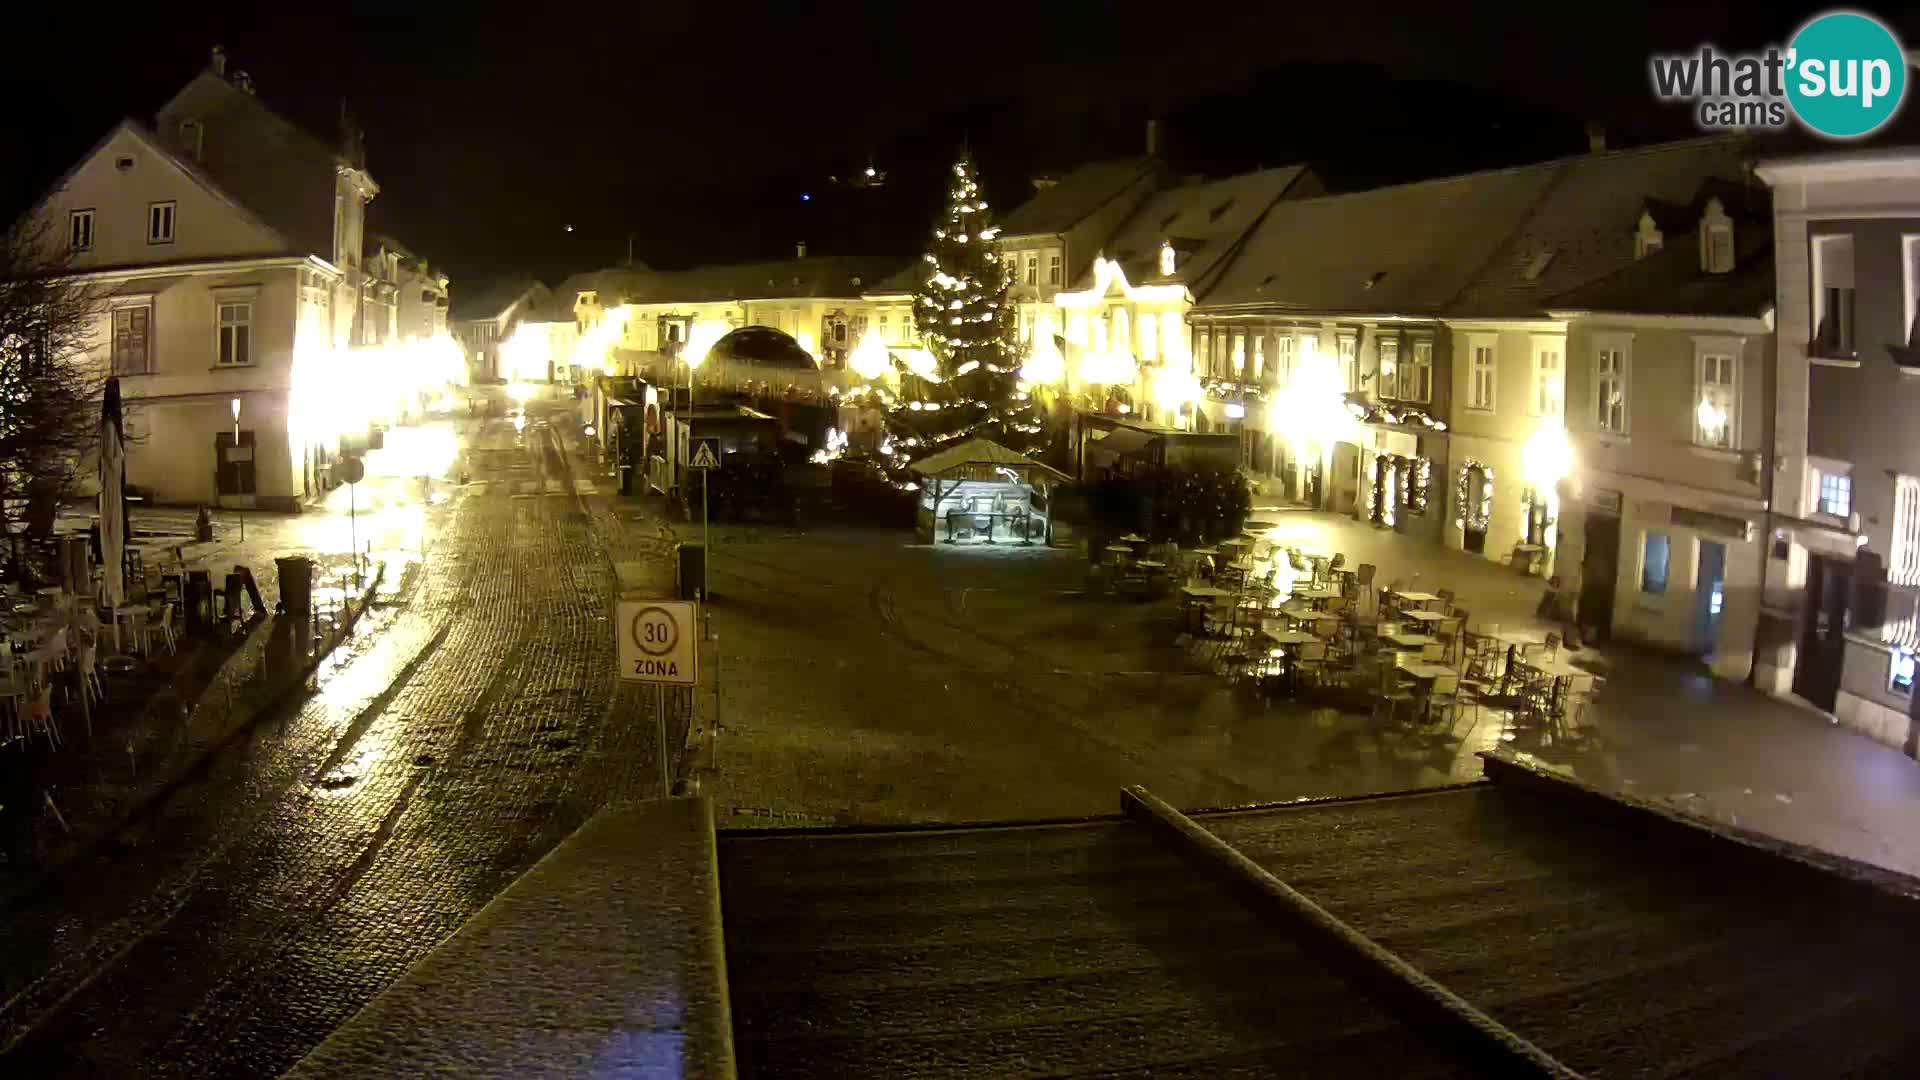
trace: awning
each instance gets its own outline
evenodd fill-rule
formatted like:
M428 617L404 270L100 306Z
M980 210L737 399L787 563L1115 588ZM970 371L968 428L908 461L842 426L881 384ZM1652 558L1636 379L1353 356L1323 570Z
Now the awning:
M1088 454L1099 454L1116 460L1144 449L1158 436L1134 428L1120 427L1114 429L1105 438L1087 443Z

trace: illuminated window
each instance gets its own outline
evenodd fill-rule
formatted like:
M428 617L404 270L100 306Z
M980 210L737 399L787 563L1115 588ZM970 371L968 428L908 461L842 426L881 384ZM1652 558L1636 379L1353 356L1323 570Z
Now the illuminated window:
M1344 332L1337 335L1336 344L1338 363L1341 370L1341 382L1346 392L1358 391L1357 348L1357 336L1350 332Z
M1292 333L1283 332L1276 338L1274 361L1274 385L1283 388L1290 384L1295 370L1298 345L1298 340Z
M1841 518L1847 518L1851 511L1851 479L1848 474L1823 472L1819 475L1818 488L1819 493L1818 506L1819 512Z
M1048 283L1056 286L1063 284L1063 260L1061 255L1057 253L1051 253L1049 257L1048 272Z
M251 363L250 346L250 335L253 306L250 302L223 302L218 304L218 350L217 363L222 366L239 366Z
M1904 648L1895 651L1890 658L1889 692L1901 695L1911 695L1912 691L1916 664L1914 653Z
M1257 334L1253 340L1253 350L1251 378L1257 382L1261 380L1265 370L1266 334Z
M94 233L95 211L91 209L69 211L69 224L70 249L77 252L89 250L93 247Z
M1156 359L1158 354L1158 336L1159 331L1156 314L1144 313L1138 317L1137 328L1139 343L1139 358L1143 361L1151 361Z
M174 231L176 203L172 201L150 203L148 211L148 244L172 243L174 239Z
M1377 341L1378 369L1375 394L1380 398L1398 397L1398 374L1399 342L1397 338L1383 336Z
M1895 500L1894 523L1889 565L1889 579L1896 584L1909 586L1920 585L1920 479L1898 474L1895 478Z
M1244 331L1235 330L1232 335L1231 355L1232 371L1236 378L1244 375L1246 365L1245 338Z
M1037 255L1029 254L1025 260L1025 283L1030 286L1038 285L1038 271L1039 261Z
M1650 594L1664 594L1667 588L1670 547L1669 538L1666 533L1648 532L1643 535L1641 591Z
M1738 399L1736 389L1737 367L1734 355L1723 347L1703 344L1697 354L1696 373L1695 440L1697 445L1715 448L1732 448L1736 442Z

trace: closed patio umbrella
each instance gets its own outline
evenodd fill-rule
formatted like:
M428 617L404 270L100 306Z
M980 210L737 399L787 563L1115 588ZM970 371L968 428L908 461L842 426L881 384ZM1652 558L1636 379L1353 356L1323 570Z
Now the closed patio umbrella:
M125 455L120 387L117 378L108 378L105 389L100 436L99 469L100 480L99 507L103 586L103 598L110 609L117 609L124 601L124 558L127 534L127 526L124 493L124 467Z

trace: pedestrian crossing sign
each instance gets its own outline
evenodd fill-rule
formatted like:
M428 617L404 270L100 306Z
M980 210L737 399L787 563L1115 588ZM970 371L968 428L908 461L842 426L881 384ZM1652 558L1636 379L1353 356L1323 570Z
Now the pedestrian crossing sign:
M689 468L706 469L719 468L717 440L711 439L696 439L688 462Z

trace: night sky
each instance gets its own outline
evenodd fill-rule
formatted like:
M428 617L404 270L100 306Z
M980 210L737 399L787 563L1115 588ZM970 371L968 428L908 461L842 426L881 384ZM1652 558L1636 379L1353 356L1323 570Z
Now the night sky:
M1169 159L1182 171L1215 174L1308 160L1338 189L1529 161L1584 149L1586 122L1603 122L1614 146L1692 134L1689 116L1654 103L1645 76L1648 52L1692 50L1705 40L1733 50L1782 40L1820 5L1628 3L1465 14L1468 4L1422 4L1403 10L1357 2L1311 5L1077 4L510 5L476 15L457 5L282 5L298 15L98 19L9 54L4 193L9 210L23 208L123 115L146 119L222 45L268 104L320 134L332 136L343 96L367 133L369 165L381 187L371 222L449 269L458 290L515 270L556 278L624 259L630 235L637 259L657 268L786 255L800 239L815 253L912 253L929 224L942 170L964 141L980 161L989 198L1004 210L1031 192L1026 178L1094 157L1140 152L1146 116L1163 116ZM832 185L871 162L891 177L878 193ZM1920 24L1894 20L1908 44L1920 43Z

